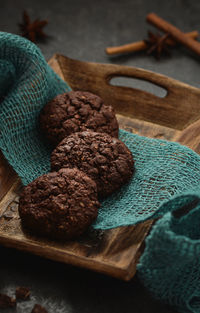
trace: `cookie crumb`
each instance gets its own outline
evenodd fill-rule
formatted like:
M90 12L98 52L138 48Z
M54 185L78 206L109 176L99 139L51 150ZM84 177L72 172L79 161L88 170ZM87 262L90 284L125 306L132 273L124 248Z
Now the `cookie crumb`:
M26 287L17 287L16 290L15 295L16 293L16 299L24 300L28 300L30 297L30 288Z
M38 304L35 304L35 305L32 310L31 313L48 313L48 312L45 308Z
M9 296L5 294L1 294L0 292L0 308L4 308L15 307L16 305L16 299Z

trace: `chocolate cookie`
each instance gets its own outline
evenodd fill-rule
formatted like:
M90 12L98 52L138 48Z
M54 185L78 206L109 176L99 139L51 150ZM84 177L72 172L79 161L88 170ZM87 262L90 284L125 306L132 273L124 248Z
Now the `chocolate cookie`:
M81 235L95 219L97 216L99 206L99 202L97 200L97 190L95 182L84 173L76 169L69 169L65 168L57 172L48 173L38 178L25 187L19 201L19 213L23 226L34 233L56 239L69 239Z
M124 143L119 140L104 133L99 133L86 131L84 132L75 133L67 137L56 147L51 156L51 167L53 171L59 170L61 168L67 167L71 168L76 167L84 172L96 182L99 196L106 196L118 189L131 178L134 168L134 162L131 153Z
M100 97L91 93L80 91L72 91L57 96L44 107L41 111L39 119L41 131L49 142L56 146L62 139L75 132L90 130L100 132L107 133L114 137L118 137L118 123L112 106L105 105Z

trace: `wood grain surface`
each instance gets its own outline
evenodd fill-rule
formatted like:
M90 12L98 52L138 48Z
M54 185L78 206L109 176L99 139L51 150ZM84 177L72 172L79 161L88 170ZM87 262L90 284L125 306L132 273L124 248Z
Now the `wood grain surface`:
M200 90L162 75L139 69L116 65L90 63L73 60L56 54L49 63L52 67L62 78L66 80L73 89L87 90L99 94L108 103L112 104L116 111L120 127L131 132L154 138L160 138L183 143L200 153ZM91 229L77 240L61 243L35 237L22 230L18 213L18 201L21 188L20 180L4 158L0 153L0 244L32 253L55 260L83 267L125 280L129 280L135 275L137 261L143 250L144 240L150 229L152 220L135 226L122 227L106 231L95 231ZM161 98L141 90L125 87L118 87L109 85L110 77L121 76L135 77L163 87L167 90L167 97Z
M157 74L143 69L110 64L101 64L77 61L59 55L55 55L59 65L62 70L65 80L69 82L72 89L90 90L102 96L105 102L113 105L118 113L132 118L151 122L155 124L166 126L177 130L181 130L199 119L200 115L199 107L200 103L200 91L199 89L160 74ZM114 86L110 84L110 80L115 77L124 77L135 78L149 82L166 89L167 95L163 98L141 90L128 87L118 86Z

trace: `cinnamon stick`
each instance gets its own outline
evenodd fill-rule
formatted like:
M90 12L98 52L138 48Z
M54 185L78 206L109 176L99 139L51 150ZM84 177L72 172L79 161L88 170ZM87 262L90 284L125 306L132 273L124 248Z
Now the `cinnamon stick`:
M112 47L107 47L106 50L105 50L108 55L112 55L125 53L141 51L146 50L148 47L147 43L144 40L136 42L132 43L130 43L125 45ZM193 31L185 34L185 35L194 39L196 39L199 35L198 31ZM167 44L171 46L175 46L177 42L172 39L173 38L168 38L166 41Z
M147 49L147 45L144 40L132 43L130 43L125 45L112 47L107 47L106 50L105 50L108 55L120 54L122 53L135 52L145 50Z
M200 43L188 36L176 27L171 24L158 16L154 13L147 14L146 21L155 26L159 29L165 32L170 34L173 38L173 39L187 47L194 52L199 55L200 55Z

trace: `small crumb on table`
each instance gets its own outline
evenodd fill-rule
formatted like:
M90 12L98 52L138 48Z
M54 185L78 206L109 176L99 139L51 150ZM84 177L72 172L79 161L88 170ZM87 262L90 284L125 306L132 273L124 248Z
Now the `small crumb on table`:
M0 308L4 308L15 307L16 305L16 299L9 296L5 294L1 294L0 292Z
M35 305L32 310L31 313L48 313L48 312L45 308L38 304L35 304Z
M30 297L30 288L26 287L17 287L16 290L15 295L16 293L16 299L23 300L28 300Z

